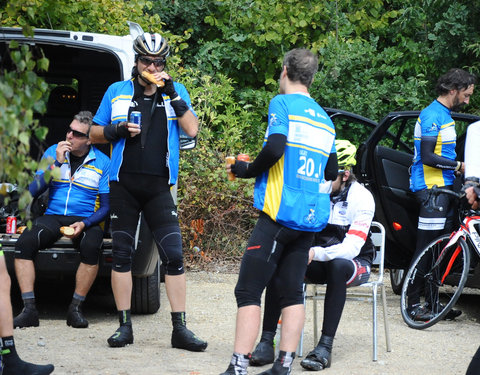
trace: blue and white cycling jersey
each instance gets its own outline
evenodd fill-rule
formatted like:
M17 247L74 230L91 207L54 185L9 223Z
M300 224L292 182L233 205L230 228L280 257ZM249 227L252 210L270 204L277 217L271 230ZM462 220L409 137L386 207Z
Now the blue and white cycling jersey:
M298 93L285 95L278 95L271 100L269 108L268 123L265 139L271 134L282 134L287 137L287 141L284 154L276 164L267 171L257 177L255 186L254 199L254 206L268 215L273 220L291 229L306 231L319 231L325 227L329 218L330 204L329 190L325 188L324 172L330 153L335 152L335 130L332 122L324 110L309 95Z
M103 126L124 121L128 121L128 113L134 93L134 88L133 79L114 83L108 88L96 113L93 119L93 123ZM167 162L169 173L169 184L174 185L178 179L179 159L179 135L180 129L175 112L170 103L170 99L167 95L162 94L165 103L165 107L167 118L167 127L168 135L167 146L168 150L167 157ZM125 137L113 142L110 178L111 181L119 181L119 173L123 159L123 152L125 148ZM174 82L174 86L177 93L186 103L194 115L196 115L191 105L191 101L188 92L184 86L178 82Z
M69 155L67 152L66 161L60 166L60 177L52 179L49 185L49 198L48 207L45 213L47 215L79 216L84 217L89 217L96 211L98 194L109 193L109 178L110 159L104 154L93 146L91 146L90 150L84 161L72 175L69 162ZM56 159L56 151L57 145L51 145L45 152L42 158L49 158ZM40 175L45 172L41 170L36 173Z
M420 150L422 137L436 137L437 141L435 146L434 153L442 157L452 160L456 159L456 137L455 123L451 116L451 111L435 99L429 106L422 110L416 123L414 133L414 142L415 150L410 181L410 189L414 192L429 188L434 185L443 186L448 186L453 184L455 177L453 169L443 169L431 167L423 164Z

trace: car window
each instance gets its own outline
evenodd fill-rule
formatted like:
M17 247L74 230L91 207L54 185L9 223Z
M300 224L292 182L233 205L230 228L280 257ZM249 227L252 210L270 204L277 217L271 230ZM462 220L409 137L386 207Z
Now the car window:
M368 137L377 124L377 123L372 120L342 110L331 108L325 108L335 126L336 135L336 139L344 139L348 140L357 146L361 145Z
M387 132L378 144L382 146L401 151L413 154L414 150L414 130L417 117L396 117L390 125Z

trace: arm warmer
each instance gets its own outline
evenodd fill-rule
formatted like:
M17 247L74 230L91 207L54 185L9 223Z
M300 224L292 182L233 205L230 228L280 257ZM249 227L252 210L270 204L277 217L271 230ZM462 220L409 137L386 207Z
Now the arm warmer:
M267 142L253 162L249 164L246 173L247 178L251 177L255 177L259 175L265 171L271 168L282 156L284 154L287 137L282 134L272 134L267 138Z
M99 196L100 206L97 211L96 211L89 217L83 220L84 224L85 224L85 228L87 228L97 224L103 221L106 217L109 211L109 194L107 193L100 193Z
M440 156L434 153L435 148L437 141L437 137L422 137L420 145L421 155L421 159L423 164L434 168L451 170L455 170L457 167L457 161L448 159Z
M177 117L181 117L190 109L186 102L177 95L176 98L171 100L170 103L174 110Z
M121 138L126 138L130 136L130 133L128 129L127 122L123 121L115 124L111 124L104 126L103 131L105 139L109 141L109 142L113 142L118 140Z
M338 163L337 154L335 153L331 153L328 160L326 165L324 174L325 176L325 180L330 181L335 181L338 175Z

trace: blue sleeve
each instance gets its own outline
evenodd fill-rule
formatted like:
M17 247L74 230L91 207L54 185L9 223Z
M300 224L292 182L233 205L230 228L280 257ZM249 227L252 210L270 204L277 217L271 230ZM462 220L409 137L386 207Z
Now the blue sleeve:
M282 134L288 137L288 126L289 122L288 115L288 109L284 103L282 99L282 95L278 95L272 99L269 106L268 117L268 122L267 137L273 134Z
M48 186L49 186L49 182L45 181L44 170L37 170L34 180L30 183L28 188L30 193L34 198L40 195L47 190ZM62 164L56 160L56 149L57 145L51 145L45 152L42 157L42 160L50 157L55 161L50 168L57 167L61 167Z
M179 95L185 102L188 106L189 108L195 116L196 118L197 116L192 106L190 97L188 92L184 85L178 82L174 82L175 91L179 94Z
M109 211L109 194L107 193L100 193L99 196L100 206L98 210L94 212L91 216L83 220L85 224L86 228L87 228L100 223L100 222L104 221Z
M108 194L109 192L109 182L110 164L110 160L107 156L107 160L105 165L103 168L103 173L99 183L99 194ZM100 152L102 151L97 151Z
M29 185L28 189L31 195L35 198L47 190L48 186L44 178L44 173L39 174L37 173L34 178L34 179Z

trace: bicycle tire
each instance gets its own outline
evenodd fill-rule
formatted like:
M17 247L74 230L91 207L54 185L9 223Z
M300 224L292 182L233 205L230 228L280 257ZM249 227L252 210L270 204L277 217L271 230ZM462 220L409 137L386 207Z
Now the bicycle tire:
M410 266L406 275L401 294L401 311L403 319L408 326L415 329L424 329L430 327L443 319L456 303L462 292L468 276L470 261L470 250L464 239L460 237L453 246L449 247L444 257L437 267L433 269L433 259L437 259L442 250L449 241L450 235L444 235L431 242L421 253ZM431 320L423 321L415 320L409 313L409 297L415 302L419 301L419 305L427 308L432 314ZM458 248L457 254L452 264L453 254ZM448 272L448 277L442 282L442 277Z

